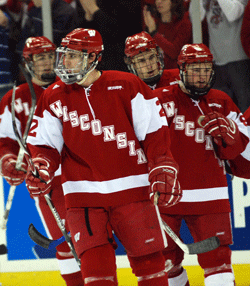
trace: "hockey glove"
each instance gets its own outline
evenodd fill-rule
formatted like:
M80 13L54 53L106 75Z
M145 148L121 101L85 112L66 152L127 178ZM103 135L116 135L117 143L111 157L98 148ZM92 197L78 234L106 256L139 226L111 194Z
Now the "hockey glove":
M158 157L155 163L149 162L149 169L150 195L151 201L155 204L162 206L169 207L174 205L179 202L182 196L182 190L180 186L178 179L177 181L177 176L179 169L178 165L172 158L168 157Z
M21 166L21 170L18 170L14 167L16 166L17 156L13 154L7 154L3 156L0 161L0 171L1 175L5 178L7 182L11 185L17 186L23 182L26 176L27 170L27 164L23 162L22 162Z
M234 145L239 136L239 132L237 124L232 120L226 117L222 114L215 111L205 115L201 115L198 119L198 124L205 129L205 131L213 137L216 144L220 146L225 145Z
M51 184L54 177L54 172L51 172L50 167L50 163L49 161L39 157L38 157L34 159L33 160L34 165L37 170L40 177L40 178L35 177L31 171L30 167L29 166L28 171L26 179L26 186L29 192L32 197L36 197L43 196L51 191Z

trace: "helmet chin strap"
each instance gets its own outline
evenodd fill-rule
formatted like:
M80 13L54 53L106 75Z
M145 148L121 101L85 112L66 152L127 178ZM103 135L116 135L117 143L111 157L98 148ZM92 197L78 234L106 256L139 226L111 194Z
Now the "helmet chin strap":
M47 80L43 80L42 76L40 80L36 75L36 74L33 73L32 76L32 81L38 85L41 86L46 86L54 82L56 77L57 76L51 77L50 76L50 80L46 79Z
M89 68L88 68L86 73L84 74L82 79L80 81L76 82L78 85L83 85L83 84L89 75L96 67L98 63L98 56L95 61L93 61Z
M43 81L44 81L48 83L55 81L56 77L56 74L53 72L49 73L45 73L41 75L42 82Z

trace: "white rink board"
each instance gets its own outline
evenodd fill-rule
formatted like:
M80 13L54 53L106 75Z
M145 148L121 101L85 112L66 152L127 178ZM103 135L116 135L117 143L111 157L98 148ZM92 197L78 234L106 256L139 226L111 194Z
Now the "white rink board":
M7 245L9 250L8 259L6 255L0 255L0 273L9 272L46 271L59 270L56 259L36 259L31 250L33 243L28 236L27 229L29 223L33 223L41 232L41 224L38 215L34 209L33 202L29 197L27 190L26 191L22 185L17 188L14 198L12 210L11 208L8 224L7 239ZM232 247L232 264L250 264L250 189L250 180L243 180L235 177L232 183L229 182L230 201L232 206L232 224L234 239L234 244ZM125 252L120 250L117 254L117 268L130 268ZM0 220L2 221L4 205L4 201L6 202L8 190L5 190L5 198L3 195L2 179L0 177ZM185 255L183 266L198 265L196 255ZM0 244L6 244L6 233L0 230ZM184 239L185 243L192 243L187 236L187 240ZM25 207L21 206L25 203ZM6 188L6 181L4 185Z
M59 270L58 265L56 259L22 260L11 261L7 261L6 255L2 255L0 258L0 273L9 272L19 272L42 271L55 271ZM233 251L232 256L232 264L250 264L250 251ZM117 268L130 268L130 266L127 257L124 255L117 255ZM186 255L183 264L185 266L189 266L198 265L197 259L197 255Z

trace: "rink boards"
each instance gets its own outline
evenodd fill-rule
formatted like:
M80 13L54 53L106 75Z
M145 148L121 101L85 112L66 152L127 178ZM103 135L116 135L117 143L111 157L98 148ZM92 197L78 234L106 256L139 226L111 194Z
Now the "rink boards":
M28 192L24 184L17 187L9 217L6 238L3 232L0 233L0 244L7 242L8 251L8 255L0 255L0 283L7 279L10 274L12 278L12 283L2 285L20 285L29 285L26 280L26 284L14 284L14 277L19 277L23 276L31 278L32 275L39 279L40 271L52 271L48 276L55 275L61 281L56 260L53 258L37 259L32 250L34 244L29 237L27 232L30 223L33 223L36 228L42 233L46 235L33 201L29 196ZM228 175L229 190L230 200L232 208L232 224L234 239L234 244L230 247L233 251L232 260L234 267L236 277L238 276L237 286L250 285L250 180L243 180L236 177L232 180ZM121 244L117 241L119 246L116 252L117 256L118 277L122 281L121 285L136 285L135 277L131 274L125 252ZM185 255L184 264L187 268L188 273L191 278L199 273L202 280L202 273L198 265L196 255ZM9 186L3 179L4 197L2 191L0 191L0 217L2 220L3 214L3 206L7 199ZM183 239L185 243L191 243L193 242L188 230L184 223L181 233ZM29 271L38 271L33 273L27 276ZM241 278L242 283L238 284ZM123 284L124 279L126 279L125 284ZM47 276L44 274L43 279ZM130 283L127 279L131 279Z

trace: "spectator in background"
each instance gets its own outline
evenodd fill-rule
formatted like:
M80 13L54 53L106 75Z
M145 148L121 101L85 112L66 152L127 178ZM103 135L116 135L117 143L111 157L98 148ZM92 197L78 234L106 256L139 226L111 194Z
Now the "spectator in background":
M9 33L10 19L9 15L5 12L6 7L4 1L0 0L0 40L1 38L0 47L0 101L6 92L12 88L12 75L10 70L11 56L9 50Z
M227 93L234 101L243 114L250 105L250 60L244 51L241 42L241 32L244 10L248 1L249 0L236 0L232 1L224 0L203 0L201 4L201 18L202 20L205 16L207 20L209 40L209 47L214 57L216 73L216 79L214 87Z
M127 71L127 68L123 60L124 54L124 45L126 37L130 35L141 31L142 29L140 13L141 13L141 1L132 1L134 2L121 0L110 1L90 0L75 0L72 6L75 6L78 15L79 27L84 28L89 28L97 30L102 36L105 48L103 53L101 65L101 69L106 70L116 70Z
M67 3L63 0L51 0L52 26L53 24L53 41L57 47L59 46L63 37L64 37L71 31L78 26L77 16L74 9ZM23 19L22 28L21 49L23 48L26 39L31 36L43 36L42 9L42 0L33 0L29 5L27 14L24 15Z
M166 86L171 85L175 83L180 80L179 73L179 69L169 69L171 70L164 69L164 64L163 53L161 49L157 45L155 41L148 33L143 31L143 32L133 35L127 38L125 44L125 56L124 60L127 65L130 72L133 73L139 77L153 90L157 88Z
M187 8L184 4L183 0L155 0L155 5L148 4L143 7L143 17L145 26L145 30L154 38L158 46L163 50L164 54L164 63L166 69L170 69L177 68L177 58L183 45L190 43L192 43L192 26L191 22L189 18L189 12L185 10Z

